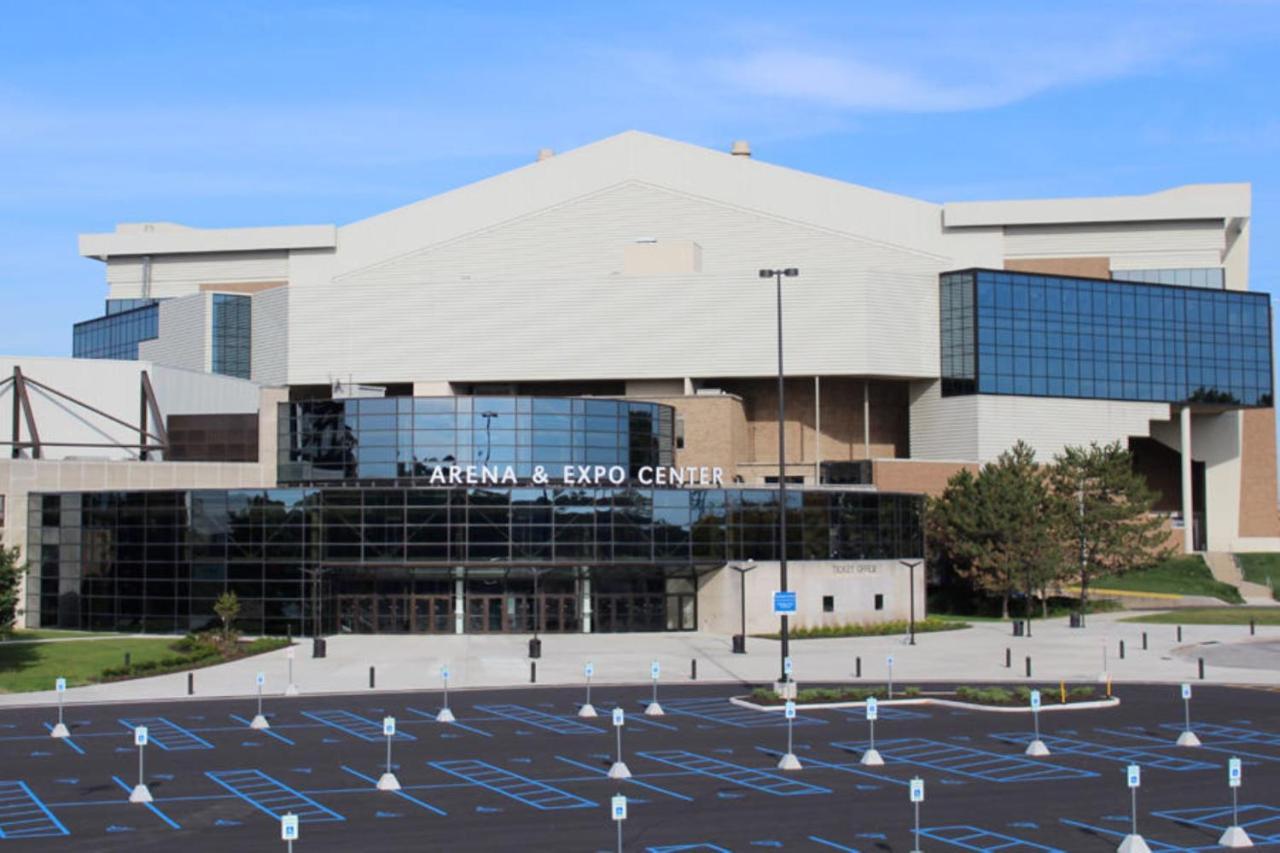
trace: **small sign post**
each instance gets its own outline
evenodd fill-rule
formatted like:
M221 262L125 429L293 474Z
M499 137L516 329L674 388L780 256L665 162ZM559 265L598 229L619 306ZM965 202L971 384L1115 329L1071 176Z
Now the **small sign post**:
M655 659L651 664L652 696L652 701L644 710L645 716L662 716L665 714L658 701L658 682L660 675L660 663Z
M287 813L281 817L281 839L286 842L288 853L292 853L293 847L293 842L300 837L299 831L300 827L298 816L292 813Z
M443 706L436 716L436 722L449 723L455 722L455 718L449 707L448 690L450 671L449 666L446 662L441 669L441 675L443 686Z
M396 733L396 719L391 716L385 716L382 724L383 734L386 739L386 769L378 781L376 786L379 791L399 791L401 786L393 772L392 765L392 740Z
M920 824L919 819L920 803L924 801L924 780L919 777L915 777L910 780L909 787L909 795L914 811L914 845L911 853L920 853Z
M623 849L622 844L622 823L627 819L627 798L623 795L618 794L611 798L611 811L612 819L615 823L617 828L617 849L618 853L622 853Z
M153 799L145 783L144 766L144 751L149 739L147 726L136 726L134 730L134 743L138 750L139 767L137 784L129 796L129 803L151 803Z
M598 715L591 702L591 683L594 672L594 664L589 660L584 667L584 673L586 681L586 703L579 709L578 716L582 718L596 718Z
M622 731L625 721L624 709L617 707L612 710L612 724L615 730L616 738L616 760L608 772L608 778L615 779L623 779L630 778L631 774L623 760L621 741Z
M286 650L288 673L287 686L285 692L285 696L294 696L299 695L299 690L294 680L294 670L295 648L291 644Z
M1238 817L1238 790L1242 783L1242 760L1233 756L1228 763L1228 784L1232 794L1232 824L1224 831L1219 840L1219 846L1230 848L1246 848L1254 846L1246 831L1240 825Z
M265 684L265 676L263 672L258 672L255 679L257 694L257 712L250 724L250 729L261 730L265 730L270 728L269 724L263 713L262 704L262 700L263 688Z
M787 751L780 759L776 767L781 770L802 770L802 765L794 753L793 748L793 725L796 714L796 703L789 699L785 701L784 714L787 725Z
M888 680L887 687L887 698L892 701L893 695L893 678L894 656L890 655L886 657L887 671L887 676Z
M884 762L875 747L875 722L878 717L878 701L875 696L867 697L865 705L866 717L869 727L869 748L865 751L860 760L861 764L867 766L883 766Z
M1118 849L1118 853L1150 853L1148 845L1138 832L1136 819L1137 813L1136 798L1138 789L1141 783L1141 770L1138 764L1129 764L1126 769L1126 782L1131 794L1131 832L1123 840Z
M1030 692L1030 706L1033 718L1034 732L1034 738L1025 751L1026 755L1034 757L1044 757L1050 755L1050 751L1040 737L1039 714L1041 707L1041 692L1033 688Z
M69 737L69 731L64 722L64 710L63 705L66 688L66 679L63 677L58 677L55 681L55 690L57 694L58 702L58 722L51 730L51 736L59 739Z
M1191 729L1190 720L1190 702L1192 695L1191 683L1182 683L1180 689L1184 707L1184 730L1176 740L1176 745L1184 747L1201 747L1201 742Z

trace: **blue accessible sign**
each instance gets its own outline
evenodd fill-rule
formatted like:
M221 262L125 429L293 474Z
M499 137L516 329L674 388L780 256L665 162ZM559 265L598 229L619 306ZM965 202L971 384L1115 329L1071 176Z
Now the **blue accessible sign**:
M790 614L795 614L797 611L797 593L793 591L773 591L773 611L775 615Z

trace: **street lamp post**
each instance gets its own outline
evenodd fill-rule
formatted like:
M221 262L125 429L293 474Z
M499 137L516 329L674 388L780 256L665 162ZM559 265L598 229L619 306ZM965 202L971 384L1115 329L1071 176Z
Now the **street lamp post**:
M746 634L746 575L756 567L754 559L748 559L746 563L732 565L733 570L739 574L741 595L740 603L741 621L741 633L734 638L732 652L746 654L745 642Z
M916 645L915 630L914 578L915 569L922 564L922 561L900 560L900 564L906 566L909 570L909 590L910 610L909 633L909 645Z
M776 285L777 358L778 434L778 476L779 530L779 579L781 591L788 591L787 558L787 512L785 444L785 400L784 383L782 278L799 276L798 268L782 268L778 269L760 269L758 274L761 279L774 278ZM789 623L787 614L781 614L780 619L782 673L780 680L785 683L790 681L784 662L789 658Z

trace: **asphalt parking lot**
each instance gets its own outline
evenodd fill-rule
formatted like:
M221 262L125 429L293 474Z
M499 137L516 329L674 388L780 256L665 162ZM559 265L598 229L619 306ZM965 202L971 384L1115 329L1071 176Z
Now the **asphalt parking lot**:
M628 851L906 851L913 848L909 779L923 778L922 850L1113 851L1128 830L1130 799L1124 767L1142 765L1138 828L1155 851L1212 850L1231 817L1226 767L1230 756L1244 760L1239 817L1258 847L1280 847L1280 692L1196 686L1191 725L1205 745L1199 749L1175 747L1184 712L1176 686L1124 686L1119 708L1041 714L1042 733L1053 754L1041 760L1023 756L1032 722L1028 715L970 712L938 707L882 708L875 736L886 766L866 769L857 762L869 734L862 709L801 713L794 728L795 750L805 769L787 774L773 767L787 740L783 716L737 708L726 699L745 688L682 685L662 689L663 718L643 717L650 687L595 687L596 721L576 718L582 689L537 688L452 692L450 704L458 722L438 724L439 692L267 698L268 731L250 730L254 700L212 700L70 707L65 714L72 736L62 742L47 736L57 714L51 708L0 711L0 850L283 850L278 816L291 811L302 819L296 850L513 850L596 851L616 849L609 797L621 792L629 798L623 845ZM628 712L621 748L634 778L619 783L606 777L616 746L608 712L617 705ZM154 804L130 804L127 797L139 774L132 728L148 725L145 771ZM376 791L387 753L381 719L397 718L392 761L402 792Z

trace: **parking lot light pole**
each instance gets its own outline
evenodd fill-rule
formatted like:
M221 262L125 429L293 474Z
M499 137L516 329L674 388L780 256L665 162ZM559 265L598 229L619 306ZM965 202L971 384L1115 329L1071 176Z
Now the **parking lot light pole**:
M733 653L746 653L745 641L746 637L746 575L756 567L754 559L749 559L744 563L734 564L730 567L740 575L740 594L741 632L737 641L733 645Z
M909 589L910 609L909 632L909 645L916 645L915 628L914 580L914 573L916 568L923 563L919 560L899 560L900 564L906 566L909 570Z
M798 277L799 272L796 267L773 269L759 269L758 276L763 279L774 278L776 286L777 359L778 431L778 494L779 516L779 575L780 591L788 592L787 553L787 513L785 435L785 402L784 381L782 277ZM780 630L781 636L780 657L783 662L789 657L789 624L787 615L781 614L780 619ZM780 681L789 682L784 665Z

